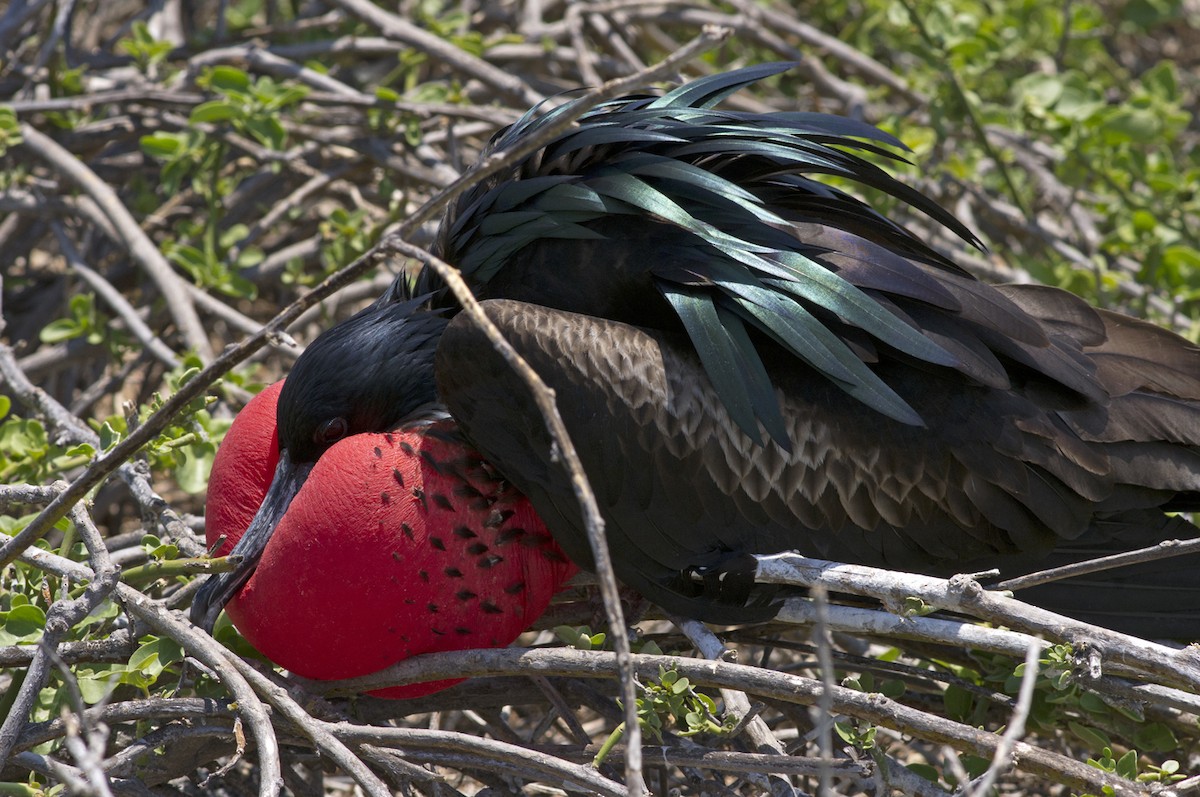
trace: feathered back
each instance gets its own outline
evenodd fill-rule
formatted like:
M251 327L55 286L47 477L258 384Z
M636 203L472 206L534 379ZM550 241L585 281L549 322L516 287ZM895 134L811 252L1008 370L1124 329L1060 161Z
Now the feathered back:
M513 298L647 327L685 329L730 416L753 440L762 441L759 425L780 445L791 445L758 347L772 340L870 408L909 425L922 425L922 417L870 367L883 356L955 369L986 385L1007 385L1010 362L1043 375L1065 393L1098 399L1103 394L1075 353L1049 346L1039 326L1017 307L856 198L815 178L824 174L896 196L976 245L975 236L937 204L862 157L867 154L897 159L902 142L867 124L823 114L787 112L753 113L714 109L721 100L744 86L787 69L790 64L768 64L695 80L660 96L631 96L600 105L540 150L459 199L442 225L439 253L460 269L480 297ZM571 107L569 103L538 116L536 108L494 138L493 151L542 130ZM429 291L435 279L427 273L416 289Z

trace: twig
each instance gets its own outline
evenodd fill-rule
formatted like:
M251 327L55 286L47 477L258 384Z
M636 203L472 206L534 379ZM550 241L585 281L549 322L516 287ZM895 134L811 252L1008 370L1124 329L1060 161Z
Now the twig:
M202 67L229 62L244 61L260 70L279 77L298 81L317 89L361 103L374 101L370 96L328 75L298 64L262 46L252 43L207 50L198 54L188 61L189 72L197 72Z
M331 732L327 724L314 719L289 696L285 690L273 683L240 657L231 656L229 661L259 694L310 739L321 752L346 771L366 794L372 797L391 797L391 792L383 782Z
M20 128L23 147L44 160L77 185L99 206L117 231L131 256L147 273L160 291L188 347L194 350L206 362L212 359L213 353L209 341L194 307L180 285L181 281L155 245L145 234L113 190L90 169L70 152L29 124L22 121Z
M1007 591L1014 591L1081 575L1104 571L1133 564L1167 559L1200 551L1200 538L1186 540L1166 540L1155 545L1117 554L1095 558L1054 568L1039 571L988 585L988 589Z
M998 775L1010 768L1014 764L1010 759L1014 746L1024 734L1031 707L1037 678L1040 649L1038 645L1032 643L1025 654L1024 669L1016 706L1010 717L1009 722L993 755L992 763L982 775L972 783L966 793L967 797L985 797L989 795Z
M439 62L451 65L457 71L475 77L498 90L513 100L531 106L541 101L542 96L513 75L485 61L470 54L445 40L366 0L333 0L333 4L350 14L379 29L386 37L400 41L420 51L429 53Z
M975 580L962 576L945 579L811 559L792 554L759 557L756 579L764 583L810 586L818 583L833 591L878 597L900 608L908 597L917 596L932 606L962 613L1056 640L1070 643L1078 649L1090 648L1102 652L1106 660L1135 668L1187 690L1200 690L1200 664L1194 651L1177 650L1062 616L982 588Z
M53 496L45 501L46 507L24 530L0 547L5 559L11 554L14 559L28 545L41 538L65 512L115 468L146 515L157 517L169 537L188 555L196 556L203 552L203 547L194 542L192 533L150 485L148 473L121 458L113 458L111 452L109 458L101 458L88 467L84 474L64 490L52 490ZM39 412L48 420L60 440L88 444L99 450L100 444L98 435L44 391L32 384L18 366L11 348L0 343L0 377L16 399ZM83 488L77 485L91 473L96 477ZM72 500L65 499L64 495L78 490L78 496ZM170 418L161 418L164 427ZM139 434L140 428L130 436ZM113 451L120 449L121 443Z
M170 368L177 368L180 361L172 350L143 322L136 309L132 307L122 294L97 272L86 264L59 221L52 221L51 226L63 254L68 264L124 322L136 339L154 356Z
M366 727L344 724L322 723L330 733L347 742L402 746L407 749L442 750L472 754L472 765L485 769L506 762L519 764L526 777L531 773L562 785L610 797L627 797L630 791L588 766L577 765L526 747L451 731L435 731L411 728Z
M114 589L115 596L131 614L135 615L157 633L171 638L217 674L236 699L240 716L245 720L258 745L258 762L260 769L259 797L278 797L282 782L278 743L268 716L254 691L230 661L231 653L205 633L195 628L176 614L163 608L133 588L118 583ZM89 567L33 547L22 552L20 559L48 572L82 581L94 580L94 575Z
M674 669L695 684L740 690L774 700L806 706L815 705L823 690L831 694L833 711L904 732L933 743L948 744L976 755L992 756L1000 742L999 735L919 711L877 694L870 694L835 685L827 691L818 680L756 667L668 656L637 654L631 658L637 676L654 679L661 669ZM514 649L461 651L420 655L370 676L325 684L327 690L348 693L445 678L537 673L547 675L601 678L611 677L616 658L614 653L556 648L533 650ZM1013 747L1019 769L1039 777L1052 778L1068 787L1095 791L1110 787L1117 796L1141 794L1133 783L1069 758L1019 741Z
M73 627L98 606L116 588L119 569L112 565L99 534L81 505L72 509L71 518L78 533L87 547L93 566L87 577L90 582L80 598L69 600L64 596L52 604L47 614L44 632L11 709L0 727L0 761L6 761L27 721L40 692L46 686L56 655L56 649Z
M785 756L785 749L762 718L755 713L748 698L744 692L737 690L722 689L721 694L727 712L743 725L757 751L781 756ZM672 617L672 621L693 644L701 655L710 660L725 660L729 652L719 638L704 624L695 620ZM797 794L794 786L785 779L776 775L769 778L768 782L761 785L774 794ZM672 759L677 766L682 766L681 762ZM829 759L822 755L822 760L828 763Z

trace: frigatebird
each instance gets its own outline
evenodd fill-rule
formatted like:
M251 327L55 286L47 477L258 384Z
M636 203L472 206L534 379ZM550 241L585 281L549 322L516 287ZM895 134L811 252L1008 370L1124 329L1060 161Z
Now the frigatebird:
M355 434L326 449L263 545L255 567L243 570L249 578L210 581L215 587L229 587L226 611L247 640L274 662L302 676L327 681L368 674L420 653L508 645L542 614L560 586L576 572L524 498L460 439L452 422L436 417L408 423L395 432ZM214 461L207 500L206 531L210 546L227 554L238 543L263 503L278 466L276 407L284 382L267 387L238 414ZM415 697L455 683L438 681L379 689L371 694L389 698ZM226 598L216 597L209 627Z
M669 611L714 622L743 622L772 616L775 596L739 578L754 555L790 550L829 559L942 575L993 568L1012 575L1036 565L1200 534L1180 513L1200 508L1200 349L1176 335L1046 286L989 286L840 186L851 183L910 205L974 245L977 238L947 211L874 163L903 151L900 141L864 123L817 113L752 113L718 108L729 93L788 68L775 63L702 78L665 93L622 97L592 110L538 151L461 197L442 223L437 252L463 272L491 319L551 388L599 502L618 577ZM335 441L394 428L444 405L464 439L526 496L567 556L586 569L592 565L578 505L538 411L510 369L426 271L413 290L399 283L369 309L320 336L297 362L278 401L280 466L266 504L237 548L250 568L303 473ZM1200 636L1196 563L1177 560L1079 579L1028 594L1039 603L1114 627L1155 636ZM563 112L534 110L493 139L496 150L537 132ZM219 578L193 612L211 619L245 575Z

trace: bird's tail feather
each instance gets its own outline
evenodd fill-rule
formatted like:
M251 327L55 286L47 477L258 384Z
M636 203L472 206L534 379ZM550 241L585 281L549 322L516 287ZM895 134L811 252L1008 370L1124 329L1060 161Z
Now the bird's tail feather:
M1150 639L1200 640L1200 551L1096 572L1016 591L1017 598L1052 611L1100 626ZM1038 566L1046 569L1157 545L1164 540L1200 538L1200 530L1184 516L1145 511L1101 519L1080 539L1059 547Z

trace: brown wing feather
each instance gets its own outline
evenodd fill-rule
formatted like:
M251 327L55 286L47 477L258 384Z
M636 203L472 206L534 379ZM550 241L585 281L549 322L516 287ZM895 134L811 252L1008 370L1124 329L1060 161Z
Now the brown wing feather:
M1002 563L1012 572L1089 530L1098 501L1109 511L1154 508L1170 496L1144 473L1159 473L1170 490L1200 491L1200 468L1186 475L1199 450L1195 432L1185 443L1127 451L1118 443L1080 438L1067 411L1049 408L1018 392L968 383L956 371L916 369L895 361L878 364L879 373L926 418L927 428L905 426L873 413L788 357L767 358L794 444L789 454L773 444L756 446L731 422L683 336L511 301L485 302L490 317L552 388L602 507L619 576L667 608L728 621L728 612L693 595L679 573L689 568L718 565L733 555L795 549L814 556L945 575ZM523 389L464 315L452 322L438 349L439 391L474 443L526 492L573 559L590 561L573 493L551 458L544 426ZM1064 352L1042 356L1080 362L1080 347L1068 339ZM1074 326L1088 331L1086 314Z

